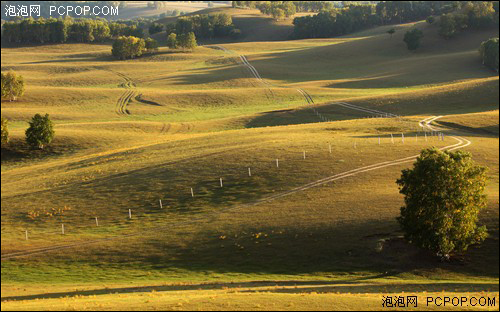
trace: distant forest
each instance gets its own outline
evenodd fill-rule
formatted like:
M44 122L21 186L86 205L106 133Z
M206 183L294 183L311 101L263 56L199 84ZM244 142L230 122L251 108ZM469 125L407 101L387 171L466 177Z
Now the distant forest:
M11 43L54 43L77 42L83 43L96 42L103 42L119 36L132 36L141 38L144 36L143 31L137 21L117 22L109 22L104 19L99 19L77 18L65 17L67 18L51 18L47 19L41 18L38 19L28 18L20 20L6 22L3 26L2 40Z
M315 15L295 18L293 22L294 26L293 38L320 38L333 37L348 34L352 32L380 25L407 23L426 19L430 16L444 16L443 21L449 16L453 16L452 22L440 23L440 27L451 27L450 33L454 34L466 28L473 28L498 27L498 1L474 1L470 2L462 1L386 1L375 4L349 4L342 8L337 8L323 11Z

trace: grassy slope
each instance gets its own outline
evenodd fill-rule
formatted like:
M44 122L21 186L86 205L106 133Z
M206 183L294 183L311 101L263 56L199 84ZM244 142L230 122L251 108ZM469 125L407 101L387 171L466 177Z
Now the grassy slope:
M42 48L2 49L2 69L14 68L26 77L29 88L20 103L2 103L2 114L12 119L13 140L21 140L26 118L43 108L56 118L58 135L53 155L24 158L22 162L2 158L2 253L137 232L141 235L93 245L77 250L65 250L2 263L2 297L50 293L94 295L119 286L128 294L129 287L158 284L269 280L274 281L304 281L306 296L279 293L259 294L255 304L249 305L244 289L235 293L183 293L189 304L158 287L159 299L141 302L149 294L97 296L105 309L111 300L127 308L140 303L146 308L164 307L199 308L201 304L219 309L228 307L221 302L230 297L235 309L284 307L283 301L288 300L300 308L328 306L356 308L353 301L365 308L379 308L382 288L371 283L405 283L396 289L407 291L431 290L428 281L445 282L437 291L494 291L498 289L498 256L498 137L475 128L498 129L498 78L478 65L474 45L490 33L467 34L451 43L434 42L436 49L429 49L430 40L416 56L405 51L396 35L391 41L381 28L354 38L232 44L225 47L248 56L264 78L279 86L274 99L229 55L204 47L191 54L173 54L163 50L160 55L124 62L109 62L109 46L81 45L47 46ZM359 166L416 154L423 146L453 143L419 140L391 145L388 134L404 132L411 136L416 124L383 119L359 120L363 116L327 103L340 99L405 115L416 121L429 114L452 114L443 119L443 124L462 131L474 142L468 149L479 163L490 166L489 206L480 219L490 227L491 236L482 246L472 248L463 265L441 264L401 242L395 218L402 202L394 182L402 165L356 176L256 206L243 206L259 198ZM136 82L137 93L159 106L132 101L129 106L133 115L121 116L114 112L117 99L124 92L123 79L114 72L123 73ZM337 122L321 123L304 106L299 94L292 87L304 87L322 104L317 108ZM26 217L30 210L66 207L73 208L60 217L43 217L34 223ZM37 307L93 307L90 298L45 301ZM319 282L348 281L358 289L333 286L325 296L314 296ZM20 303L2 303L2 309L27 308L31 300ZM435 30L423 24L426 38L432 39ZM334 295L338 292L373 293L377 295ZM67 236L57 234L61 222L66 223ZM360 61L350 64L345 56L354 54ZM129 207L135 212L133 221L125 218ZM23 241L23 230L29 228L31 240ZM96 215L102 220L99 229L92 226ZM218 177L224 177L225 188L217 188ZM76 289L98 289L92 293L72 292ZM158 198L164 199L165 210L158 210ZM190 198L189 187L196 189L196 198ZM333 143L333 155L328 154L327 143ZM246 177L247 167L252 167L253 178ZM274 159L280 158L280 169L275 168ZM246 129L272 125L283 127ZM303 150L307 150L307 160L301 159Z

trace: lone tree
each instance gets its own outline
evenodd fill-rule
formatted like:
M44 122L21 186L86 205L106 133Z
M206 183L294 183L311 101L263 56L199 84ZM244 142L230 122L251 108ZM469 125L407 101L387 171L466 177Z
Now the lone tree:
M432 251L442 258L447 260L452 254L466 251L469 245L483 241L487 236L487 230L485 226L478 227L477 224L479 211L486 206L486 197L484 193L486 181L486 168L475 164L469 153L461 151L451 152L447 151L443 152L435 148L423 150L411 169L403 169L401 178L396 181L400 188L400 193L404 195L405 204L401 209L401 215L397 219L403 230L408 241L418 246Z
M54 131L52 122L47 113L43 118L40 114L36 114L29 123L30 124L29 128L25 131L26 137L26 142L33 148L42 149L49 144L50 144L54 137L55 132Z
M178 44L181 48L189 50L193 50L197 47L197 43L195 35L193 32L191 32L184 34L180 34L178 37Z
M490 38L489 40L482 42L480 46L479 51L483 64L497 71L498 74L499 66L499 38Z
M169 49L176 49L178 48L178 44L177 37L176 33L170 33L167 38L167 45Z
M2 146L8 143L9 141L8 122L7 118L1 117L1 144Z
M393 36L393 35L396 31L394 28L392 28L387 31L387 32L390 36L391 40Z
M7 98L11 101L15 101L18 96L23 96L25 89L23 76L17 74L11 70L6 73L1 73L1 94L2 98Z
M407 44L407 48L412 51L416 50L420 45L420 42L423 36L423 32L416 28L415 28L411 30L410 30L405 33L403 41Z

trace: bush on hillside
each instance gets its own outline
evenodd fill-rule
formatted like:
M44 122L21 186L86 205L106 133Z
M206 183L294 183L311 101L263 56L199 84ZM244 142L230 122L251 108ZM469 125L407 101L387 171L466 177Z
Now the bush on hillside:
M170 33L167 38L167 45L169 48L170 49L177 49L178 47L177 35L174 33Z
M404 198L405 205L401 209L401 215L397 219L405 234L406 239L417 246L434 252L444 259L448 259L451 255L465 251L470 245L483 241L487 235L486 227L477 225L479 211L486 206L486 197L484 193L486 181L486 168L475 164L469 153L461 151L452 152L431 148L422 151L411 169L403 169L401 178L396 181Z
M23 95L25 91L25 87L24 80L23 76L17 75L14 71L10 70L6 73L1 73L1 98L7 98L11 101L15 101L18 97Z
M492 38L488 40L483 42L482 42L480 46L479 51L483 64L497 71L498 73L499 67L499 38Z
M43 149L52 142L54 137L55 133L53 129L53 124L49 117L47 113L43 118L40 114L36 114L29 123L29 127L25 133L26 137L26 141L29 146L35 149Z
M420 47L420 43L422 38L423 38L423 34L421 30L415 28L411 30L410 30L405 33L403 41L406 43L408 50L413 51Z

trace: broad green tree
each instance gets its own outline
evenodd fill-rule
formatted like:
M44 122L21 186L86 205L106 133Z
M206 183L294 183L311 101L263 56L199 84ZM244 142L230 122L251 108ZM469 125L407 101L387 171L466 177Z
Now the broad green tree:
M177 49L178 47L177 35L174 33L170 33L167 38L167 45L169 48L170 49Z
M194 33L192 32L190 32L186 34L180 34L178 37L178 44L181 48L189 50L194 50L197 46L196 37Z
M1 118L1 144L2 146L8 143L9 141L8 121L6 118L2 117Z
M7 98L11 101L15 101L18 97L23 95L25 91L25 87L24 80L23 76L17 75L14 71L10 70L5 73L1 73L1 94L2 98Z
M461 151L443 151L433 148L423 150L411 169L403 169L401 178L396 181L400 189L400 193L404 195L404 205L401 209L401 215L397 219L408 241L417 246L434 252L443 259L447 259L455 253L465 252L470 245L483 241L487 235L486 227L477 225L479 211L486 206L486 197L484 193L486 182L486 168L475 164L469 153Z
M482 42L480 46L479 51L483 64L497 71L498 73L499 67L499 38L490 38L489 40Z
M41 116L40 114L36 114L29 123L29 127L25 133L26 137L26 141L30 147L39 149L43 149L52 142L55 134L52 121L50 119L48 114Z
M406 44L408 49L412 51L416 50L420 45L421 40L423 37L423 32L416 28L413 29L406 32L403 40Z

